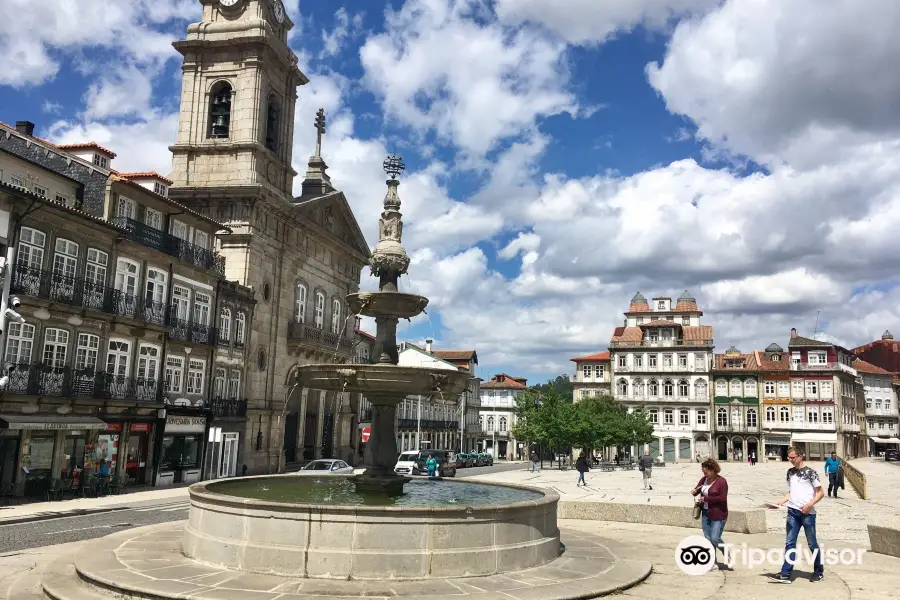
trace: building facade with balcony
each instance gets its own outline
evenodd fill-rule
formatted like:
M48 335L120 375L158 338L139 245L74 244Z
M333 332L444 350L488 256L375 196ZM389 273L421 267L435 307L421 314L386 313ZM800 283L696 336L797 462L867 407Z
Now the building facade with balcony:
M96 470L101 460L109 462L114 478L125 477L132 483L161 485L199 480L203 461L203 440L209 424L210 380L217 340L215 313L225 263L212 247L213 237L223 226L169 199L165 187L153 189L109 168L115 154L93 143L59 147L33 136L33 124L21 121L15 130L0 124L0 193L13 200L10 241L16 252L9 270L11 294L20 298L24 323L10 323L4 334L4 362L14 367L0 407L2 478L26 494L54 480ZM138 174L140 180L165 182L165 178L154 174Z
M525 445L528 440L517 440L513 432L516 421L517 400L524 395L527 388L527 379L501 373L493 376L490 381L481 384L481 421L482 435L481 448L498 460L524 460L529 454L529 449Z
M867 456L879 456L889 449L900 449L900 410L898 410L898 399L893 373L861 359L853 361L853 366L860 375L865 399L865 414L867 438Z
M609 344L611 359L613 397L630 409L645 408L654 424L654 440L647 447L654 457L662 455L667 462L694 460L696 454L707 455L711 454L710 369L713 358L713 328L700 323L702 314L695 299L686 291L673 304L670 297L656 297L650 302L639 292L632 298L623 326L616 328ZM631 448L632 454L641 454L644 448Z
M792 436L792 444L805 448L808 457L814 460L822 460L834 450L846 458L855 458L866 452L861 440L861 424L865 421L861 387L856 369L852 367L853 355L847 350L831 343L799 336L796 329L792 329L788 348L790 356Z
M762 436L762 451L757 454L758 461L787 461L787 449L791 446L793 431L792 425L793 421L790 366L788 356L780 345L772 343L763 352L753 351L759 371L760 384Z
M753 453L760 460L762 444L761 439L760 369L758 352L743 354L732 345L724 354L715 355L715 361L711 374L714 387L714 399L712 409L712 420L714 431L714 449L713 456L720 461L747 461Z
M250 366L245 383L248 406L244 461L250 474L283 470L285 464L321 457L350 458L354 452L358 406L347 394L306 389L294 385L292 371L298 364L350 362L356 357L353 315L348 314L346 296L359 290L360 273L371 253L344 194L332 185L322 153L323 116L315 121L318 134L315 155L310 157L299 197L295 197L292 156L297 88L308 82L286 40L294 24L263 0L245 0L235 11L219 10L206 1L201 22L190 26L186 38L173 44L183 57L181 106L177 140L170 148L173 154L170 196L192 209L229 225L230 230L216 237L217 250L226 258L226 278L253 290L256 303L248 350Z
M475 375L478 364L478 353L474 350L437 350L433 352L435 356L453 364L459 369L467 372L471 375L465 392L460 396L460 412L463 416L460 426L460 444L458 451L470 452L478 450L482 435L480 423L480 391L481 379ZM432 341L426 340L426 348L430 348Z
M577 402L584 397L599 396L612 396L611 384L612 376L610 366L610 354L608 350L590 355L570 359L575 365L575 374L571 380L573 385L573 401Z

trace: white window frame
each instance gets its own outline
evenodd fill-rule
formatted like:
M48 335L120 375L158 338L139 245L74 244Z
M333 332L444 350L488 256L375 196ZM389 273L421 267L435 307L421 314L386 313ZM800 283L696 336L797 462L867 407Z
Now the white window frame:
M815 364L822 365L827 364L827 352L823 351L809 351L807 360L809 364Z
M295 322L300 323L305 323L305 312L307 300L308 290L307 286L303 282L298 282L295 287L295 309L294 314Z
M121 257L117 260L115 280L115 289L122 293L135 297L140 294L140 278L141 270L139 262L129 259ZM133 279L133 290L128 292L125 282ZM128 268L133 266L133 271Z
M104 289L106 284L109 261L109 254L96 248L89 247L87 250L85 268L85 280L86 286L90 284L90 291L95 294Z
M596 364L595 366L594 364L594 375L595 379L602 379L604 375L604 366L600 364Z
M154 267L148 267L145 282L145 297L148 302L152 302L165 303L167 290L167 274L164 270ZM159 290L159 293L151 292L151 285L154 290Z
M154 344L140 343L138 350L138 365L135 377L145 382L157 382L159 378L159 374L162 357L162 348ZM145 350L154 352L145 354Z
M121 218L136 219L137 206L135 201L127 197L119 195L116 205L116 217Z
M703 409L699 409L696 413L697 425L707 425L707 411Z
M230 343L231 331L231 324L232 320L231 315L231 310L225 306L220 312L219 323L219 333L220 339Z
M164 197L168 196L167 195L167 189L168 189L166 185L159 182L154 182L154 193Z
M665 408L663 411L663 421L665 425L675 425L674 413L674 409L669 408Z
M719 407L716 412L717 427L724 427L728 425L728 413L727 409L723 407Z
M324 320L325 294L320 291L316 291L315 298L315 324L316 328L321 329L323 328Z
M173 287L172 303L175 308L175 313L174 317L183 321L187 321L190 319L191 289L185 286L175 284Z
M33 349L35 330L34 325L22 323L8 322L6 357L6 362L17 365L25 365L31 363Z
M188 358L187 380L186 393L194 395L202 395L204 387L204 377L206 365L206 361L202 359L198 359Z
M184 357L170 355L166 357L165 376L165 390L170 393L180 394L184 383Z
M340 300L337 298L333 298L332 304L331 327L331 332L334 334L340 334L341 330L341 326L342 306Z
M245 340L246 318L246 314L242 311L238 311L235 317L235 343L239 344L243 344Z
M75 369L79 371L96 371L99 354L99 349L100 337L89 333L77 333L76 340Z
M215 371L213 396L217 398L225 398L226 386L226 370L223 368L216 368Z
M650 418L650 423L655 425L659 425L659 413L658 409L649 409L648 414Z
M47 242L47 238L46 234L39 230L28 227L21 227L20 231L18 247L16 251L16 264L25 266L34 269L42 269L44 255Z
M777 420L777 416L778 412L774 406L767 406L765 409L765 417L767 423L775 423Z
M764 394L767 396L775 396L776 390L776 385L775 381L769 380L764 381Z
M679 409L679 425L690 425L690 414L689 410L685 409Z
M164 231L164 217L162 212L149 207L145 208L145 217L144 221L147 226L160 231Z
M205 326L209 325L210 319L210 315L212 304L212 298L210 294L204 292L194 291L193 316L193 324L198 325Z
M42 364L53 369L63 369L66 365L70 335L70 331L60 328L50 327L44 329L44 343L42 351Z
M582 369L583 379L588 380L591 376L591 366L586 364L582 366Z
M110 338L106 346L107 351L105 367L107 375L117 378L128 378L131 373L131 355L133 348L133 340L118 338ZM111 363L110 358L114 356L120 358L124 358L124 372L120 374L117 370L111 372L110 367L121 364L121 361L115 361L115 363ZM117 347L113 348L114 343ZM121 346L125 347L124 351Z
M240 396L241 372L239 369L232 369L228 380L227 389L227 397L230 398L236 399Z
M210 242L210 236L206 231L195 229L194 232L194 239L193 243L194 245L206 250L209 250Z

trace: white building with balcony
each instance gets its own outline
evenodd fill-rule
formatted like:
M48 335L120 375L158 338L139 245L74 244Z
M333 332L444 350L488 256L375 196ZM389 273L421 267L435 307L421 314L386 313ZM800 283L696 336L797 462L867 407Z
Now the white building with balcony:
M662 456L668 462L693 460L698 450L708 456L710 447L710 371L713 355L713 328L700 322L702 315L694 298L686 290L673 306L670 297L655 297L650 302L638 292L632 299L623 326L616 328L609 344L611 363L613 396L630 409L645 408L654 424L654 441L647 445L652 456ZM636 447L632 452L639 455L644 449Z
M864 391L865 401L866 428L868 439L868 455L873 456L878 456L886 450L900 448L900 413L897 394L893 384L893 373L860 359L856 359L853 363L861 377Z
M577 402L583 398L595 396L612 396L611 383L610 354L607 350L595 354L569 359L576 364L575 374L571 381L573 385L573 401Z
M527 390L527 382L525 378L514 377L501 372L480 386L481 400L480 418L483 438L481 448L499 460L522 460L528 453L528 448L524 447L525 441L517 441L512 431L516 421L516 401Z

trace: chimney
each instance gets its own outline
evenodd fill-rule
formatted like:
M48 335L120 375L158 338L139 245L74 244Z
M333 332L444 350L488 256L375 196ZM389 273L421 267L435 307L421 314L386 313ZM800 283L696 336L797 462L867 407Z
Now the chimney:
M16 131L29 137L33 136L34 129L35 125L31 122L26 120L24 121L16 121Z
M792 328L790 334L790 336L792 339L798 337L797 330L796 328Z
M432 338L426 338L425 343L425 348L426 352L430 353L432 352L432 348L433 340Z

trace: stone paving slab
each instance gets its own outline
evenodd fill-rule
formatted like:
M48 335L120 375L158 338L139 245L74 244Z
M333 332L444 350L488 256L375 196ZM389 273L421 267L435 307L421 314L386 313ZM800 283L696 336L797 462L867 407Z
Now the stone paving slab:
M452 597L468 600L506 599L511 600L559 600L596 597L624 590L639 583L650 574L651 564L621 553L618 541L561 527L565 550L560 558L546 565L512 573L482 577L451 578L416 581L354 581L294 578L232 571L195 562L180 553L184 522L141 528L115 534L92 542L75 556L73 569L62 560L52 575L45 578L44 588L49 596L58 600L87 600L92 597L90 589L109 593L116 589L141 598L190 598L196 600L308 600L316 598L431 599Z

